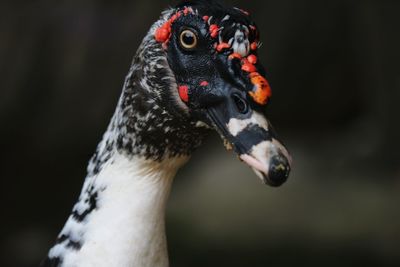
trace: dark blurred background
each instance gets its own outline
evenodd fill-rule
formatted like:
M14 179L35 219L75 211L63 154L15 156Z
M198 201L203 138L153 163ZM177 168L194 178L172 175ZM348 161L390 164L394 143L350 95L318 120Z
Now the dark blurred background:
M251 11L263 35L262 60L267 69L274 96L267 113L294 156L294 166L290 181L278 189L263 186L251 171L232 154L225 151L217 135L213 135L179 174L175 182L168 207L167 222L171 266L400 266L400 119L400 73L399 69L400 27L399 19L400 1L296 0L224 1ZM36 266L45 255L64 223L79 193L85 175L86 165L105 129L113 112L132 58L141 40L162 10L177 1L58 1L42 0L23 3L19 1L0 1L0 164L2 216L0 255L3 266Z

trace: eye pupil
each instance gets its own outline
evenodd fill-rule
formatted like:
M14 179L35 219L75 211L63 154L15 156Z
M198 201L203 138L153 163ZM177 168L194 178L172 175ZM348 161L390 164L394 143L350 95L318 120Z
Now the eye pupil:
M183 39L184 43L188 45L192 45L195 41L193 35L189 34L190 33L185 33L183 37Z
M241 97L238 95L234 94L233 97L233 99L237 108L240 113L244 114L248 112L248 105L246 101Z
M185 30L181 33L180 38L180 42L182 47L186 49L192 49L196 47L197 43L197 37L194 32L193 32L190 30Z

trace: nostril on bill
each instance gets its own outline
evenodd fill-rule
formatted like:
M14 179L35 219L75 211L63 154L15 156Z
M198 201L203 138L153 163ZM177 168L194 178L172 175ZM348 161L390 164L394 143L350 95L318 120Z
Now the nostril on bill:
M267 177L266 178L268 183L272 186L277 186L275 187L282 185L288 178L290 171L290 166L289 162L287 158L281 154L279 154L271 158Z

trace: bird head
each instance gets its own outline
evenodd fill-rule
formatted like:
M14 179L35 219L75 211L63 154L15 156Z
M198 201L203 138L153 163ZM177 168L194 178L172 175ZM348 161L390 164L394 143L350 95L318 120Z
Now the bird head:
M160 20L152 28L152 37L160 47L166 57L170 70L174 78L174 83L172 87L172 96L176 101L176 110L198 122L198 125L216 130L224 140L227 148L231 148L238 154L239 158L251 167L264 183L274 186L279 186L287 180L290 170L291 159L287 150L278 139L265 114L265 108L271 98L271 89L265 77L265 71L258 57L258 50L260 42L260 36L257 26L252 20L248 12L237 8L226 8L213 1L196 0L183 2L175 8L164 13Z

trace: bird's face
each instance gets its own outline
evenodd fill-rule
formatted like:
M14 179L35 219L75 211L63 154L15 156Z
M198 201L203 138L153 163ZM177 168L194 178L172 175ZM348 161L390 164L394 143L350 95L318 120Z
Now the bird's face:
M247 163L264 182L273 186L279 186L287 180L290 170L290 156L284 146L278 140L264 112L265 107L271 95L270 88L266 79L264 70L257 57L257 52L259 41L259 34L256 26L251 20L247 12L234 8L228 9L216 4L205 5L201 0L195 4L186 4L179 6L161 26L155 30L154 36L157 42L161 43L166 53L169 65L175 77L177 85L177 94L179 98L181 111L200 121L219 132L228 147L233 148L242 160Z

